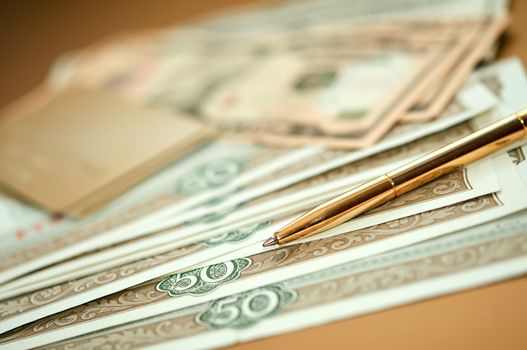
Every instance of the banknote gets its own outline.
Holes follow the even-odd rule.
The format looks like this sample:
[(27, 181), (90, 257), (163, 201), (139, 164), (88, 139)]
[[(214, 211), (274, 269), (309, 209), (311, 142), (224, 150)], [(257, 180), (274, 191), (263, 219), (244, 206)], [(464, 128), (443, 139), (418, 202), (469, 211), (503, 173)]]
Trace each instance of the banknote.
[[(516, 85), (511, 86), (511, 88), (506, 88), (506, 91), (511, 92), (506, 95), (508, 96), (512, 93), (517, 93), (517, 91), (521, 91), (520, 86), (521, 88), (521, 83), (517, 83)], [(523, 74), (521, 68), (521, 67), (515, 72), (511, 71), (507, 71), (509, 74), (512, 73), (512, 77), (516, 76), (517, 77), (521, 76), (517, 74)], [(505, 83), (506, 79), (502, 76), (500, 80), (501, 82), (500, 86), (504, 87), (508, 87), (509, 83)], [(514, 81), (514, 79), (509, 75), (509, 81)], [(497, 92), (497, 93), (500, 98), (504, 98), (504, 96), (501, 96), (501, 94)], [(496, 67), (500, 67), (504, 65), (502, 63), (501, 65), (496, 66)], [(492, 79), (496, 80), (499, 78), (495, 77)], [(492, 89), (496, 90), (495, 88)]]
[[(298, 182), (283, 189), (247, 202), (241, 209), (249, 209), (252, 217), (260, 211), (265, 211), (268, 215), (273, 207), (281, 208), (291, 203), (301, 201), (306, 209), (312, 202), (306, 200), (318, 194), (323, 193), (316, 201), (321, 201), (343, 190), (350, 185), (358, 181), (352, 180), (365, 169), (370, 169), (369, 173), (374, 174), (380, 173), (379, 164), (388, 163), (394, 158), (404, 162), (406, 158), (431, 148), (436, 144), (440, 144), (456, 138), (460, 135), (472, 129), (469, 125), (462, 124), (445, 132), (438, 133), (418, 141), (403, 150), (394, 149), (395, 152), (385, 152), (375, 157), (349, 164), (331, 171), (324, 172), (317, 176)], [(493, 171), (483, 164), (462, 175), (468, 181), (465, 189), (470, 188), (470, 192), (465, 192), (462, 197), (456, 197), (460, 200), (498, 190), (497, 183), (493, 175)], [(144, 240), (136, 244), (137, 249), (144, 251), (148, 246)], [(131, 246), (127, 245), (123, 251), (127, 256), (133, 251)], [(440, 202), (428, 199), (427, 205), (440, 206)], [(243, 216), (238, 215), (229, 222), (239, 221)], [(113, 249), (112, 260), (117, 257), (117, 249)], [(225, 226), (228, 222), (224, 220), (218, 226)], [(455, 197), (450, 197), (446, 200), (456, 201)], [(198, 231), (193, 230), (191, 235), (195, 236)], [(171, 236), (171, 232), (167, 232), (164, 236)], [(24, 278), (14, 281), (21, 283)], [(441, 194), (451, 194), (448, 190)], [(32, 275), (27, 277), (33, 279), (37, 277)], [(366, 175), (358, 178), (366, 178), (370, 175)], [(437, 200), (445, 201), (437, 196)], [(44, 270), (38, 273), (44, 275)], [(208, 229), (214, 227), (209, 225)], [(211, 221), (210, 217), (207, 224)]]
[[(191, 157), (185, 158), (140, 187), (133, 190), (122, 198), (122, 202), (130, 204), (124, 207), (118, 203), (108, 208), (108, 214), (102, 213), (79, 224), (56, 228), (51, 234), (33, 237), (29, 240), (4, 246), (3, 259), (0, 268), (1, 281), (6, 281), (17, 276), (97, 247), (97, 243), (110, 233), (122, 240), (130, 238), (145, 231), (149, 221), (154, 221), (160, 216), (180, 210), (184, 210), (228, 193), (259, 176), (263, 176), (311, 154), (315, 149), (290, 150), (247, 144), (242, 145), (229, 142), (221, 142), (212, 145)], [(115, 243), (106, 239), (105, 244)], [(65, 248), (58, 251), (58, 247)]]
[[(376, 127), (369, 129), (371, 133), (377, 133), (369, 141), (376, 140), (390, 128), (398, 118), (401, 99), (397, 99), (398, 105), (391, 104), (385, 99), (379, 99), (383, 92), (371, 90), (366, 94), (365, 86), (386, 88), (390, 92), (390, 96), (397, 96), (393, 87), (385, 82), (392, 81), (387, 76), (379, 77), (385, 84), (376, 84), (373, 80), (371, 71), (380, 72), (378, 67), (361, 65), (362, 69), (350, 68), (349, 74), (343, 71), (326, 74), (326, 79), (335, 79), (330, 83), (323, 82), (324, 87), (315, 86), (314, 92), (294, 91), (276, 88), (278, 80), (278, 86), (293, 86), (292, 81), (297, 78), (288, 79), (286, 74), (279, 72), (286, 66), (288, 74), (297, 74), (292, 61), (287, 58), (278, 58), (274, 61), (265, 60), (261, 66), (253, 65), (252, 70), (243, 71), (243, 76), (233, 77), (205, 99), (203, 116), (211, 116), (217, 120), (231, 118), (237, 122), (232, 126), (236, 132), (252, 136), (248, 139), (255, 139), (272, 142), (281, 142), (285, 145), (295, 145), (305, 143), (321, 144), (331, 147), (360, 147), (360, 141), (354, 144), (354, 140), (362, 138), (366, 140), (369, 136), (359, 131), (376, 123)], [(433, 81), (446, 64), (449, 68), (452, 63), (444, 57), (452, 55), (443, 51), (442, 64), (435, 62), (436, 76), (428, 69), (418, 80), (427, 84)], [(343, 118), (320, 118), (320, 110), (324, 108), (324, 103), (333, 108), (342, 108), (334, 111)], [(396, 76), (408, 76), (408, 72), (400, 72), (385, 61), (375, 60)], [(359, 105), (353, 106), (354, 100), (349, 97), (352, 92), (361, 90)], [(413, 83), (414, 94), (419, 94), (425, 86)], [(415, 96), (407, 90), (404, 95), (412, 99), (411, 106), (415, 101)], [(261, 115), (255, 115), (251, 110), (257, 111), (271, 117), (266, 119)], [(376, 109), (369, 109), (363, 104), (369, 101)], [(279, 76), (286, 80), (266, 79), (271, 76)], [(383, 120), (380, 125), (374, 115), (383, 116)], [(279, 110), (271, 110), (274, 103), (279, 105)], [(261, 101), (266, 107), (258, 106), (255, 101)], [(368, 77), (366, 80), (360, 79), (362, 72)], [(247, 89), (248, 86), (259, 86), (259, 89)], [(236, 115), (245, 118), (236, 121)], [(459, 56), (459, 48), (453, 52)], [(267, 99), (259, 98), (265, 95)], [(268, 84), (273, 81), (272, 87)], [(271, 89), (274, 94), (269, 93)]]
[[(90, 52), (101, 52), (101, 46), (113, 46), (117, 43), (127, 45), (120, 48), (121, 55), (126, 54), (126, 60), (110, 58), (96, 61), (94, 66), (109, 65), (117, 66), (128, 64), (130, 57), (129, 52), (139, 50), (145, 52), (151, 51), (160, 34), (170, 43), (161, 45), (185, 51), (196, 46), (196, 42), (207, 40), (206, 46), (224, 46), (225, 42), (217, 43), (220, 39), (217, 34), (226, 34), (230, 35), (245, 32), (264, 34), (328, 23), (349, 23), (358, 18), (360, 22), (367, 19), (379, 22), (402, 15), (406, 17), (410, 14), (427, 18), (432, 17), (464, 19), (469, 18), (483, 18), (506, 13), (509, 1), (495, 0), (482, 2), (478, 0), (462, 1), (438, 1), (409, 0), (395, 4), (391, 2), (355, 3), (339, 0), (328, 2), (314, 1), (292, 2), (284, 2), (277, 6), (265, 3), (215, 12), (208, 12), (205, 17), (194, 19), (185, 26), (180, 25), (144, 31), (130, 31), (111, 36), (85, 49)], [(63, 85), (60, 81), (68, 80), (74, 70), (78, 70), (80, 52), (71, 52), (59, 58), (50, 71), (51, 85)], [(94, 58), (92, 53), (89, 58)]]
[[(523, 199), (527, 192), (516, 167), (525, 167), (527, 163), (516, 164), (508, 153), (504, 153), (494, 159), (501, 186), (500, 192), (405, 218), (364, 229), (364, 237), (360, 239), (357, 231), (348, 232), (353, 225), (353, 220), (328, 231), (323, 234), (289, 246), (271, 249), (271, 255), (291, 255), (294, 261), (281, 267), (281, 273), (276, 272), (269, 274), (268, 278), (290, 278), (297, 271), (308, 271), (323, 267), (320, 260), (301, 261), (302, 254), (298, 254), (298, 244), (310, 247), (313, 241), (324, 242), (323, 238), (330, 239), (337, 239), (336, 246), (341, 246), (342, 241), (337, 238), (347, 234), (350, 238), (343, 241), (358, 243), (351, 258), (358, 259), (405, 246), (452, 232), (456, 230), (499, 218), (524, 208), (526, 204)], [(74, 281), (54, 286), (6, 300), (0, 303), (0, 331), (6, 331), (46, 316), (116, 292), (151, 279), (204, 261), (225, 258), (227, 250), (221, 246), (206, 247), (207, 243), (201, 242), (142, 260)], [(243, 257), (267, 251), (260, 244), (268, 237), (284, 222), (280, 222), (264, 228), (235, 249), (228, 256)], [(351, 257), (339, 250), (327, 258), (324, 264), (333, 266)], [(260, 276), (256, 281), (265, 281), (266, 277)], [(390, 230), (395, 230), (394, 235), (390, 235)]]
[(319, 1), (285, 2), (276, 7), (266, 3), (262, 3), (257, 6), (245, 6), (218, 13), (210, 13), (193, 21), (188, 25), (215, 32), (257, 32), (278, 31), (293, 27), (303, 27), (313, 23), (372, 19), (380, 21), (387, 17), (392, 17), (401, 15), (422, 17), (461, 18), (485, 17), (494, 14), (500, 14), (506, 12), (509, 6), (509, 1), (483, 1), (476, 0), (462, 1), (448, 0), (439, 2), (427, 0), (406, 0), (395, 3), (390, 1), (360, 2), (350, 3), (344, 0)]
[(3, 224), (0, 232), (0, 236), (7, 241), (10, 246), (18, 240), (44, 233), (52, 228), (60, 222), (67, 219), (60, 215), (50, 215), (46, 212), (14, 198), (8, 193), (4, 193), (0, 192), (0, 220)]
[[(234, 34), (234, 45), (215, 45), (213, 52), (208, 44), (193, 50), (148, 50), (132, 50), (136, 55), (130, 54), (127, 45), (99, 51), (80, 60), (71, 79), (77, 83), (108, 87), (127, 95), (157, 106), (181, 109), (230, 131), (250, 136), (251, 140), (282, 140), (285, 145), (306, 144), (311, 134), (313, 142), (327, 146), (355, 148), (375, 142), (392, 127), (404, 111), (412, 106), (421, 94), (449, 70), (462, 53), (468, 37), (478, 22), (430, 22), (401, 21), (387, 24), (372, 23), (368, 24), (299, 29), (264, 38), (244, 38)], [(361, 91), (360, 98), (353, 98), (353, 91)], [(123, 59), (123, 64), (110, 64)], [(105, 61), (108, 67), (96, 62)], [(149, 67), (146, 72), (140, 67)]]
[[(495, 104), (497, 96), (491, 96), (486, 89), (476, 86), (471, 86), (470, 88), (462, 90), (445, 113), (441, 116), (437, 122), (429, 123), (414, 123), (410, 125), (399, 125), (391, 131), (385, 140), (368, 149), (349, 152), (321, 149), (319, 153), (275, 172), (270, 176), (260, 178), (249, 187), (244, 188), (245, 193), (241, 193), (229, 206), (233, 206), (241, 202), (245, 202), (261, 196), (262, 194), (274, 192), (300, 182), (306, 179), (361, 160), (367, 157), (376, 156), (377, 161), (373, 163), (366, 159), (360, 167), (354, 168), (356, 177), (360, 171), (363, 176), (357, 177), (356, 181), (364, 180), (371, 176), (377, 175), (381, 170), (376, 168), (384, 163), (388, 168), (390, 160), (396, 159), (402, 163), (405, 158), (417, 156), (420, 152), (425, 152), (435, 147), (440, 146), (440, 142), (448, 142), (451, 138), (442, 138), (435, 136), (428, 136), (439, 132), (490, 110)], [(168, 219), (162, 222), (157, 228), (162, 229), (181, 222)], [(251, 192), (255, 187), (259, 188), (259, 194), (255, 195)], [(363, 172), (367, 169), (372, 169), (368, 172)], [(436, 137), (435, 141), (428, 140)], [(416, 142), (420, 139), (427, 139), (422, 141)], [(386, 152), (392, 149), (391, 153)]]
[[(478, 16), (482, 18), (482, 26), (478, 31), (476, 40), (473, 35), (470, 42), (478, 48), (466, 47), (462, 56), (462, 64), (457, 63), (446, 76), (427, 93), (423, 91), (426, 96), (410, 112), (411, 116), (405, 117), (411, 120), (422, 119), (429, 119), (436, 116), (443, 110), (455, 91), (462, 83), (477, 61), (483, 57), (485, 51), (489, 48), (506, 25), (506, 20), (492, 21), (490, 17), (503, 14), (507, 8), (507, 2), (493, 1), (484, 4), (476, 2), (463, 2), (453, 3), (445, 2), (441, 4), (426, 1), (406, 2), (399, 5), (376, 3), (373, 7), (367, 6), (350, 6), (336, 0), (331, 7), (315, 2), (275, 7), (241, 9), (233, 14), (226, 13), (224, 17), (219, 19), (213, 16), (194, 25), (198, 27), (206, 27), (213, 25), (215, 31), (222, 30), (229, 31), (230, 25), (237, 22), (236, 18), (248, 25), (265, 25), (267, 30), (280, 29), (280, 17), (275, 12), (291, 14), (298, 27), (324, 18), (324, 14), (332, 13), (338, 16), (349, 13), (350, 18), (378, 16), (386, 13), (401, 12), (404, 6), (404, 12), (415, 11), (426, 14), (455, 16), (462, 18)], [(262, 28), (244, 28), (245, 31), (253, 29), (262, 32)], [(251, 11), (256, 11), (257, 19), (251, 17)], [(309, 17), (303, 25), (301, 21), (302, 16)], [(266, 17), (267, 12), (273, 13), (273, 17)], [(259, 22), (262, 18), (266, 18), (265, 23)], [(218, 21), (224, 24), (217, 28)], [(308, 15), (315, 13), (310, 11), (317, 11), (315, 16)], [(291, 18), (281, 18), (285, 22)]]
[(448, 102), (459, 88), (465, 81), (478, 62), (484, 57), (485, 52), (489, 51), (499, 36), (506, 28), (508, 20), (504, 18), (495, 21), (489, 20), (483, 22), (482, 28), (479, 29), (476, 36), (471, 38), (471, 42), (464, 52), (461, 58), (441, 82), (435, 86), (433, 91), (410, 110), (402, 119), (404, 121), (428, 120), (434, 118), (443, 111)]
[[(94, 330), (119, 324), (136, 318), (142, 318), (172, 309), (186, 308), (202, 301), (211, 300), (266, 284), (287, 280), (309, 271), (315, 271), (402, 247), (453, 232), (508, 215), (525, 207), (523, 199), (527, 189), (522, 182), (520, 169), (527, 166), (525, 162), (517, 164), (516, 159), (506, 152), (494, 159), (503, 186), (500, 192), (359, 230), (354, 230), (352, 221), (331, 230), (328, 234), (274, 249), (267, 250), (258, 244), (250, 244), (229, 254), (209, 260), (210, 264), (161, 278), (44, 319), (22, 329), (34, 328), (48, 334), (43, 338), (52, 339), (49, 334), (55, 334), (56, 339), (64, 338), (64, 331), (59, 332), (61, 319), (74, 320), (64, 328), (70, 335), (77, 334), (73, 325), (80, 324), (78, 331), (90, 332)], [(2, 316), (14, 324), (19, 316), (29, 317), (47, 306), (30, 302), (43, 293), (33, 293), (27, 296), (1, 303)], [(249, 241), (261, 242), (276, 229), (273, 225), (261, 223), (259, 231)], [(62, 296), (58, 301), (54, 295), (47, 298), (57, 311), (65, 297), (74, 292), (63, 287), (58, 293)], [(225, 243), (226, 235), (219, 239), (210, 240), (209, 244)], [(129, 303), (127, 297), (137, 298), (137, 303)], [(78, 317), (91, 312), (90, 316)], [(258, 230), (258, 224), (251, 229)], [(95, 320), (101, 318), (97, 326)], [(117, 308), (120, 312), (115, 314)]]
[[(123, 264), (122, 256), (128, 262), (156, 254), (162, 253), (175, 248), (183, 246), (197, 239), (209, 239), (214, 235), (238, 231), (245, 231), (245, 227), (259, 224), (259, 222), (277, 221), (273, 214), (288, 217), (290, 213), (294, 214), (301, 209), (308, 210), (313, 201), (305, 197), (300, 199), (290, 193), (286, 196), (296, 202), (302, 202), (302, 207), (296, 206), (285, 209), (281, 207), (277, 210), (267, 210), (265, 216), (251, 215), (251, 221), (237, 220), (233, 228), (227, 224), (220, 225), (221, 230), (202, 230), (206, 234), (193, 233), (190, 240), (175, 239), (180, 234), (177, 230), (150, 236), (120, 245), (114, 245), (104, 250), (78, 257), (25, 276), (20, 277), (10, 283), (6, 283), (0, 286), (0, 299), (20, 294), (81, 277), (87, 274)], [(389, 219), (405, 217), (451, 204), (499, 191), (499, 184), (490, 160), (483, 160), (464, 169), (460, 169), (430, 184), (399, 198), (368, 213), (354, 220), (352, 229), (355, 230), (379, 224)], [(325, 194), (316, 196), (315, 203), (320, 203), (345, 190), (337, 187), (337, 191), (328, 191), (326, 185), (321, 192)], [(350, 170), (347, 177), (351, 177), (353, 167), (346, 167)], [(339, 176), (347, 173), (339, 169)], [(89, 270), (85, 268), (88, 264), (92, 266)], [(307, 186), (314, 181), (307, 181)]]
[[(281, 161), (274, 161), (275, 166), (266, 164), (266, 172), (271, 174), (266, 176), (262, 169), (252, 173), (260, 176), (260, 180), (253, 180), (250, 176), (243, 181), (232, 181), (226, 189), (233, 190), (243, 185), (244, 191), (234, 196), (231, 201), (224, 204), (224, 209), (219, 208), (215, 211), (227, 210), (231, 207), (235, 207), (240, 203), (246, 202), (254, 198), (280, 189), (314, 175), (381, 151), (385, 149), (389, 149), (435, 132), (487, 110), (494, 105), (495, 100), (487, 92), (476, 85), (461, 92), (451, 113), (446, 113), (444, 117), (436, 123), (428, 125), (414, 125), (413, 129), (405, 132), (393, 133), (393, 136), (368, 151), (361, 151), (351, 154), (327, 151), (313, 148), (301, 150), (292, 153)], [(216, 161), (200, 168), (191, 174), (187, 171), (188, 175), (198, 182), (219, 182), (212, 187), (218, 187), (223, 180), (214, 178), (216, 172), (225, 171), (224, 178), (231, 176), (239, 167), (233, 159), (216, 160)], [(149, 230), (159, 230), (179, 223), (170, 219), (181, 207), (180, 203), (170, 203), (162, 211), (160, 207), (151, 208), (157, 210), (150, 215), (152, 224), (148, 224)], [(60, 248), (68, 248), (68, 241), (62, 240), (62, 245), (57, 242), (61, 240), (59, 236), (49, 248), (58, 255)], [(377, 162), (373, 164), (365, 164), (355, 168), (347, 168), (350, 172), (376, 166), (382, 163), (381, 157), (377, 157)], [(202, 211), (194, 209), (191, 214), (195, 216), (204, 216), (211, 212), (210, 206), (205, 206)], [(421, 145), (412, 149), (426, 151), (440, 143), (428, 144), (421, 140)], [(116, 243), (115, 239), (124, 239), (118, 228), (113, 236), (115, 240), (105, 241), (105, 245)], [(381, 169), (371, 171), (357, 180), (364, 179), (377, 174)], [(175, 216), (181, 223), (189, 220), (192, 216), (179, 215)], [(396, 152), (401, 161), (412, 154), (406, 152)], [(179, 192), (186, 192), (192, 194), (182, 187), (191, 187), (191, 183), (181, 185)], [(31, 251), (26, 244), (24, 252), (26, 260)], [(205, 183), (195, 184), (204, 190), (210, 189)], [(71, 238), (75, 237), (75, 244), (80, 243), (80, 236), (71, 234)], [(168, 180), (171, 186), (170, 175), (159, 175)], [(40, 256), (47, 252), (39, 245)], [(6, 260), (6, 264), (16, 265), (12, 260)], [(386, 154), (386, 159), (392, 158), (393, 154)], [(209, 191), (204, 198), (212, 198)], [(312, 192), (304, 195), (304, 198), (312, 196)], [(346, 172), (340, 172), (340, 178), (345, 176)], [(267, 211), (269, 211), (269, 207), (259, 206)], [(351, 181), (334, 187), (345, 186)], [(174, 172), (182, 172), (176, 166)], [(107, 237), (109, 232), (100, 232)], [(129, 239), (133, 237), (129, 234), (124, 238)], [(68, 255), (60, 255), (64, 260)], [(289, 202), (293, 201), (295, 197), (290, 197)], [(305, 205), (309, 206), (312, 202), (306, 202)], [(278, 203), (275, 205), (284, 206), (285, 204)], [(202, 177), (197, 175), (197, 173), (203, 173)], [(441, 139), (444, 143), (449, 139)], [(93, 238), (93, 230), (89, 236)], [(292, 165), (284, 167), (287, 163)], [(137, 228), (136, 221), (133, 226)], [(102, 242), (96, 247), (101, 247)], [(458, 135), (452, 134), (452, 138)], [(139, 249), (145, 249), (144, 245)], [(113, 259), (118, 256), (114, 254)], [(253, 184), (249, 185), (252, 180)]]
[(513, 111), (517, 111), (525, 107), (524, 97), (521, 92), (527, 85), (526, 73), (524, 67), (520, 58), (516, 57), (506, 58), (493, 64), (483, 67), (477, 71), (477, 74), (471, 76), (466, 84), (482, 83), (496, 96), (503, 102), (503, 106), (499, 106), (499, 111), (493, 113), (507, 113), (508, 110)]
[[(61, 281), (81, 277), (77, 274), (71, 275), (66, 272), (87, 273), (87, 269), (79, 270), (87, 265), (96, 265), (96, 269), (100, 270), (123, 263), (122, 258), (129, 261), (183, 246), (191, 241), (231, 230), (279, 215), (295, 214), (298, 210), (306, 210), (340, 193), (354, 183), (353, 179), (361, 169), (376, 165), (370, 161), (351, 164), (297, 183), (281, 190), (244, 203), (239, 212), (224, 212), (225, 217), (206, 218), (205, 222), (194, 222), (169, 230), (147, 236), (89, 254), (58, 264), (0, 286), (0, 297), (5, 297), (4, 291), (10, 290), (12, 294), (15, 288), (26, 284), (28, 288), (39, 288), (39, 279), (48, 285)], [(361, 228), (382, 222), (388, 216), (392, 218), (411, 215), (424, 210), (429, 210), (499, 190), (499, 184), (495, 176), (494, 171), (487, 159), (445, 177), (442, 181), (430, 187), (424, 187), (407, 196), (402, 197), (398, 202), (382, 207), (354, 220), (355, 228)], [(460, 132), (467, 132), (473, 129), (467, 124), (462, 124), (450, 131), (446, 138), (457, 139)], [(427, 139), (422, 139), (419, 143), (426, 146), (430, 145)], [(385, 158), (392, 158), (394, 153), (388, 152)], [(440, 143), (445, 141), (445, 135), (437, 134), (442, 137)], [(404, 158), (408, 152), (403, 152), (400, 156)], [(380, 161), (379, 156), (373, 161)], [(101, 264), (104, 260), (108, 264)]]
[[(441, 238), (370, 258), (303, 275), (283, 282), (269, 284), (172, 312), (163, 312), (153, 317), (137, 321), (127, 322), (82, 336), (49, 344), (54, 338), (32, 343), (30, 336), (42, 328), (28, 328), (21, 331), (18, 345), (27, 347), (33, 344), (48, 344), (45, 349), (90, 349), (100, 347), (115, 347), (198, 348), (218, 347), (300, 329), (344, 318), (376, 311), (517, 276), (526, 272), (527, 225), (525, 211), (496, 221), (481, 225)], [(133, 300), (126, 300), (131, 305)]]
[[(313, 28), (287, 33), (296, 44), (295, 50), (265, 57), (252, 62), (252, 67), (225, 82), (208, 96), (202, 108), (204, 117), (217, 118), (240, 118), (255, 119), (259, 117), (270, 118), (276, 117), (302, 119), (311, 118), (313, 122), (329, 131), (336, 132), (337, 125), (346, 131), (361, 129), (370, 126), (369, 121), (387, 98), (385, 89), (397, 93), (398, 86), (393, 79), (393, 75), (405, 75), (408, 71), (401, 54), (396, 54), (403, 46), (411, 54), (417, 50), (428, 50), (423, 41), (430, 41), (441, 44), (438, 39), (473, 30), (474, 23), (450, 23), (449, 27), (442, 23), (431, 23), (437, 36), (432, 36), (418, 23), (402, 23), (339, 27), (335, 25), (330, 28)], [(281, 79), (274, 79), (276, 91), (271, 94), (268, 81), (262, 80), (265, 75)], [(356, 87), (352, 84), (361, 84), (363, 100), (362, 106), (355, 96)], [(242, 88), (257, 82), (258, 89), (252, 88), (254, 95)], [(351, 102), (345, 102), (342, 95), (345, 88), (352, 90), (346, 96)], [(257, 97), (265, 96), (265, 106), (259, 106)], [(386, 85), (380, 88), (373, 79), (382, 79)], [(309, 41), (303, 49), (302, 39), (309, 34)], [(225, 99), (232, 95), (238, 99), (227, 104)], [(313, 62), (314, 54), (328, 58)], [(354, 37), (353, 40), (346, 39), (342, 32)], [(342, 45), (336, 49), (327, 43)], [(462, 52), (461, 46), (456, 53), (454, 59)], [(420, 30), (418, 34), (410, 34), (416, 29)], [(274, 106), (278, 102), (283, 106)], [(326, 42), (325, 47), (319, 42)], [(286, 116), (283, 112), (291, 114)]]
[[(408, 123), (391, 132), (391, 137), (370, 149), (349, 154), (335, 151), (321, 151), (302, 161), (297, 161), (288, 167), (263, 177), (249, 185), (244, 186), (244, 196), (238, 198), (238, 202), (233, 202), (232, 207), (245, 201), (244, 208), (285, 194), (289, 203), (295, 202), (297, 198), (288, 196), (291, 192), (322, 184), (329, 181), (352, 177), (370, 168), (376, 168), (382, 164), (398, 158), (401, 163), (408, 157), (426, 151), (456, 138), (470, 129), (465, 126), (460, 130), (454, 129), (445, 137), (440, 137), (439, 131), (489, 109), (495, 101), (486, 90), (476, 84), (461, 92), (449, 111), (436, 122), (422, 125), (413, 124), (410, 129)], [(111, 248), (98, 254), (100, 260), (94, 261), (94, 254), (87, 254), (69, 261), (24, 277), (0, 287), (0, 290), (23, 284), (25, 280), (31, 280), (31, 286), (38, 286), (38, 276), (42, 276), (48, 284), (57, 279), (64, 280), (69, 276), (64, 269), (77, 270), (87, 263), (92, 265), (108, 258), (115, 266), (124, 262), (119, 258), (119, 250), (128, 257), (128, 261), (139, 258), (131, 253), (135, 250), (139, 250), (147, 257), (150, 253), (144, 240), (137, 240), (134, 244), (123, 244), (117, 249)], [(287, 202), (274, 201), (282, 214), (293, 214), (298, 210), (307, 209), (312, 205), (318, 204), (323, 198), (309, 201), (306, 199), (319, 191), (311, 191), (304, 192), (302, 207), (293, 207), (283, 210)], [(400, 151), (385, 152), (384, 156), (375, 156), (372, 162), (368, 161), (356, 162), (367, 156), (419, 138), (423, 138)], [(332, 188), (337, 191), (330, 192), (328, 187), (320, 189), (328, 196), (339, 194), (341, 185), (346, 186), (345, 182)], [(255, 188), (260, 194), (280, 191), (273, 195), (265, 195), (256, 201), (250, 193)], [(260, 204), (268, 218), (274, 215), (269, 206)], [(165, 225), (157, 225), (158, 229), (178, 223), (164, 220), (157, 216)], [(377, 175), (381, 170), (376, 170), (361, 178)], [(264, 217), (253, 216), (253, 221), (264, 220)], [(186, 242), (179, 237), (178, 245), (183, 246)], [(106, 268), (110, 265), (98, 264), (99, 269)], [(327, 172), (340, 166), (341, 170)], [(224, 222), (220, 226), (230, 229)], [(436, 136), (424, 137), (428, 134), (437, 134)], [(163, 248), (171, 242), (164, 241)], [(241, 226), (251, 222), (240, 222)], [(305, 181), (316, 174), (320, 175)], [(213, 234), (214, 230), (206, 230)], [(485, 187), (490, 191), (492, 187)], [(193, 231), (194, 238), (197, 231)], [(88, 273), (85, 269), (81, 273)], [(164, 235), (170, 237), (170, 233)], [(170, 248), (176, 248), (171, 244)]]

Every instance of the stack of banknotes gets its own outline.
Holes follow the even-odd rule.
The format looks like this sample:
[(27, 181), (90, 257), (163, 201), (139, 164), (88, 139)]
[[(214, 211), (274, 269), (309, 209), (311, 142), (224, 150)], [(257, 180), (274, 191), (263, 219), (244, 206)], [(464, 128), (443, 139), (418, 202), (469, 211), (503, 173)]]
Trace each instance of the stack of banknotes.
[(527, 75), (519, 59), (494, 60), (500, 34), (506, 29), (508, 4), (503, 1), (384, 1), (310, 0), (265, 4), (200, 18), (185, 25), (116, 35), (57, 59), (44, 86), (25, 99), (28, 105), (73, 85), (108, 89), (143, 105), (185, 112), (222, 130), (222, 136), (158, 172), (95, 214), (83, 220), (55, 216), (6, 196), (0, 198), (0, 349), (47, 348), (52, 349), (139, 348), (213, 348), (313, 326), (509, 278), (527, 272), (527, 139), (457, 170), (324, 233), (285, 245), (264, 248), (261, 243), (296, 216), (360, 183), (392, 169), (527, 106)]

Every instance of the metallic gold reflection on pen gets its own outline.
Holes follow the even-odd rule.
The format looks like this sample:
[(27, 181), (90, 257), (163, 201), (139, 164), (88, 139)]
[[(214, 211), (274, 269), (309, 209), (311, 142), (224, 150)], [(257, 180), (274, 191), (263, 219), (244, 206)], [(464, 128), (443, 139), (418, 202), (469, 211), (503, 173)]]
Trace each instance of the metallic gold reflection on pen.
[(408, 192), (443, 175), (492, 153), (522, 138), (527, 136), (527, 108), (460, 139), (427, 154), (379, 177), (356, 187), (316, 207), (282, 228), (270, 238), (263, 243), (264, 247), (291, 242), (330, 229), (388, 201)]

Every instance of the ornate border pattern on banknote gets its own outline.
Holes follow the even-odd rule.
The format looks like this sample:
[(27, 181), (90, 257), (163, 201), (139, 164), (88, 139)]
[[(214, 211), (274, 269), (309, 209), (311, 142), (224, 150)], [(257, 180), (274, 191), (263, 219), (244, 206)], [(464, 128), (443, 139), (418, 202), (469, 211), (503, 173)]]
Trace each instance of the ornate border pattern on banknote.
[[(454, 219), (502, 205), (495, 194), (480, 197), (453, 205), (384, 223), (360, 230), (350, 232), (319, 240), (288, 246), (271, 251), (247, 257), (251, 261), (250, 265), (240, 270), (236, 277), (226, 282), (243, 279), (285, 266), (289, 266), (299, 263), (340, 252), (372, 242), (396, 236), (415, 229)], [(158, 303), (171, 296), (157, 291), (155, 286), (172, 277), (167, 277), (129, 289), (59, 313), (27, 325), (22, 326), (0, 336), (0, 341), (5, 341), (15, 338), (31, 336), (38, 333), (45, 332), (67, 325), (80, 323), (113, 314), (141, 307), (149, 303)], [(57, 287), (60, 298), (80, 292), (66, 284), (12, 299), (0, 304), (0, 315), (7, 318), (26, 310), (39, 307), (42, 303), (55, 301), (58, 297), (56, 293), (51, 293)], [(116, 280), (113, 274), (104, 273), (82, 280), (84, 284), (93, 283), (93, 280), (102, 282), (104, 276), (112, 276), (111, 281)], [(176, 256), (168, 254), (163, 258), (163, 262)], [(205, 247), (201, 246), (191, 246), (194, 252)], [(38, 297), (39, 303), (32, 303)], [(191, 254), (191, 250), (181, 254)], [(216, 288), (223, 283), (213, 286)], [(125, 272), (133, 267), (128, 267)]]
[[(185, 310), (142, 321), (132, 323), (119, 329), (103, 331), (95, 334), (50, 345), (50, 349), (65, 349), (76, 347), (91, 349), (105, 345), (111, 348), (119, 348), (125, 346), (140, 346), (151, 345), (207, 332), (209, 329), (238, 328), (242, 323), (248, 326), (268, 317), (281, 313), (286, 314), (384, 290), (396, 288), (462, 271), (486, 266), (518, 257), (527, 255), (527, 234), (523, 234), (466, 247), (456, 250), (424, 257), (395, 264), (318, 282), (309, 280), (304, 285), (296, 287), (288, 287), (282, 284), (276, 284), (231, 296), (207, 303)], [(254, 298), (251, 292), (258, 295), (265, 291), (267, 298), (274, 292), (273, 301), (262, 300), (258, 310), (263, 310), (263, 317), (251, 317), (253, 310), (244, 310), (240, 305), (249, 297)], [(232, 307), (231, 312), (224, 322), (214, 322), (214, 316), (218, 317), (217, 303)], [(273, 312), (276, 308), (281, 311)], [(281, 299), (282, 294), (287, 296)], [(266, 316), (266, 310), (270, 310)]]

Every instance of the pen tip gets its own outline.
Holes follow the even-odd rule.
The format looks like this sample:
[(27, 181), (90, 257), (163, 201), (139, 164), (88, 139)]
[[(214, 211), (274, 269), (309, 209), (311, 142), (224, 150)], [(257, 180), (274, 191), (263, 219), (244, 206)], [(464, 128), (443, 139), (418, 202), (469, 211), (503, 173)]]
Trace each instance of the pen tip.
[(272, 236), (263, 243), (264, 248), (265, 247), (269, 247), (274, 245), (278, 243), (278, 241), (276, 237), (274, 236)]

